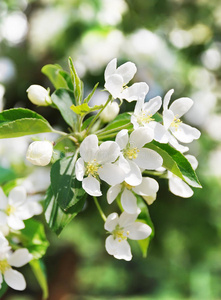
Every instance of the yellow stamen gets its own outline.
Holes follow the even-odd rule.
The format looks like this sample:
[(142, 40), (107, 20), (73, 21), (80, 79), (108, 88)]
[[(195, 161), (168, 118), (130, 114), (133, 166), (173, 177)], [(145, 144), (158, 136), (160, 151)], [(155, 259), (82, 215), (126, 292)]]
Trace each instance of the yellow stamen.
[(4, 274), (6, 270), (10, 268), (10, 266), (5, 258), (4, 260), (0, 261), (0, 273)]
[(147, 115), (145, 112), (143, 112), (137, 117), (137, 121), (139, 125), (142, 125), (150, 122), (154, 120), (152, 117), (152, 114)]
[(5, 211), (5, 212), (8, 216), (14, 213), (16, 209), (14, 206), (10, 205), (8, 205)]
[(179, 126), (182, 122), (183, 121), (179, 121), (181, 120), (177, 117), (179, 116), (175, 116), (173, 121), (170, 126), (175, 128), (175, 130), (177, 130)]
[(128, 231), (125, 233), (124, 229), (119, 227), (119, 226), (118, 224), (113, 232), (112, 232), (114, 239), (118, 239), (118, 242), (120, 242), (124, 240), (127, 240), (127, 235), (129, 235), (129, 231)]
[(124, 182), (124, 186), (129, 190), (131, 190), (134, 186), (129, 185), (128, 183)]
[(124, 150), (124, 156), (130, 159), (136, 159), (138, 154), (140, 150), (136, 147), (132, 148), (128, 148)]
[(96, 161), (96, 159), (95, 159), (87, 163), (86, 164), (86, 171), (85, 173), (87, 176), (90, 175), (94, 177), (98, 176), (97, 175), (97, 172), (100, 166), (99, 165)]

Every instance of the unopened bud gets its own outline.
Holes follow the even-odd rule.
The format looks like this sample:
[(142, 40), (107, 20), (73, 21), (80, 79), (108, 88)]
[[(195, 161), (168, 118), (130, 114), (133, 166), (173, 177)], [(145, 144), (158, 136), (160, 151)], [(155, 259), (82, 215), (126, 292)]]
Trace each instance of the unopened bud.
[(41, 166), (45, 166), (49, 164), (51, 160), (53, 152), (53, 146), (52, 142), (48, 141), (35, 141), (29, 145), (27, 152), (26, 157), (28, 161), (35, 165)]
[(118, 106), (117, 102), (111, 102), (113, 103), (109, 103), (101, 113), (100, 115), (100, 119), (105, 123), (107, 123), (113, 120), (118, 114), (120, 109), (119, 108), (119, 104)]
[(43, 106), (47, 106), (51, 104), (52, 102), (51, 98), (50, 97), (49, 93), (46, 89), (39, 85), (31, 85), (27, 90), (29, 100), (34, 104), (36, 105)]

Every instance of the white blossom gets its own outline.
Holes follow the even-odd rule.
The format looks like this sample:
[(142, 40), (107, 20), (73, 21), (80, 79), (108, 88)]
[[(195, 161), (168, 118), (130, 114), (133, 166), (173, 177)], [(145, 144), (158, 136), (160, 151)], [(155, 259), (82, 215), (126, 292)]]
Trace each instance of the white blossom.
[(129, 81), (133, 78), (137, 70), (135, 64), (131, 62), (127, 62), (117, 68), (117, 59), (115, 58), (109, 62), (105, 70), (105, 87), (114, 98), (124, 99), (130, 102), (136, 100), (140, 100), (144, 99), (149, 89), (148, 85), (144, 82), (135, 83), (129, 87), (126, 86)]
[(49, 164), (51, 160), (53, 152), (53, 146), (52, 142), (48, 141), (34, 141), (36, 142), (32, 142), (29, 146), (26, 155), (27, 160), (33, 164), (36, 165), (41, 166), (45, 166)]
[(3, 226), (8, 225), (11, 229), (18, 230), (23, 229), (25, 226), (23, 220), (29, 219), (39, 212), (39, 204), (34, 202), (35, 201), (28, 201), (27, 198), (26, 191), (24, 187), (20, 186), (21, 187), (16, 187), (12, 189), (9, 193), (8, 199), (1, 188), (0, 189), (0, 226)]
[(106, 239), (105, 244), (106, 251), (111, 255), (118, 259), (123, 259), (129, 262), (132, 258), (131, 249), (129, 244), (127, 238), (134, 240), (141, 240), (146, 238), (150, 235), (152, 231), (151, 227), (146, 224), (140, 222), (136, 222), (137, 217), (141, 210), (138, 210), (135, 214), (130, 214), (123, 212), (119, 217), (117, 213), (113, 213), (108, 216), (106, 221), (104, 227), (110, 234)]
[(99, 178), (111, 185), (117, 184), (123, 181), (125, 176), (124, 172), (120, 168), (117, 164), (114, 164), (120, 153), (120, 149), (117, 143), (112, 141), (107, 141), (98, 146), (98, 139), (96, 135), (93, 134), (86, 137), (83, 141), (80, 146), (80, 155), (81, 157), (77, 160), (75, 170), (77, 180), (82, 181), (82, 186), (85, 191), (90, 195), (95, 196), (99, 196), (101, 195)]
[(162, 157), (156, 152), (150, 149), (144, 147), (145, 145), (153, 140), (153, 131), (145, 128), (140, 127), (140, 128), (134, 130), (129, 137), (128, 130), (124, 129), (119, 132), (116, 137), (116, 141), (118, 144), (121, 150), (119, 161), (119, 165), (125, 173), (125, 182), (132, 186), (136, 186), (142, 183), (142, 178), (141, 169), (153, 170), (158, 168), (162, 165), (163, 161)]
[(34, 104), (36, 105), (43, 106), (47, 106), (51, 104), (52, 102), (51, 98), (50, 97), (49, 93), (46, 89), (39, 85), (31, 85), (27, 90), (29, 100)]
[(19, 249), (12, 253), (11, 248), (8, 243), (7, 239), (0, 233), (0, 290), (4, 278), (5, 281), (7, 285), (16, 290), (24, 290), (26, 287), (26, 283), (24, 278), (22, 274), (19, 272), (13, 269), (12, 267), (21, 267), (28, 263), (32, 258), (32, 256), (29, 252), (28, 249), (24, 248)]
[[(136, 213), (137, 211), (137, 200), (135, 194), (139, 195), (143, 197), (150, 197), (148, 198), (154, 199), (156, 198), (156, 194), (159, 188), (159, 185), (155, 179), (148, 177), (143, 177), (142, 180), (141, 184), (140, 184), (136, 186), (132, 186), (128, 184), (125, 182), (121, 184), (116, 185), (109, 188), (107, 194), (107, 200), (110, 205), (117, 197), (121, 192), (121, 203), (123, 208), (127, 213), (132, 214)], [(147, 198), (144, 200), (149, 199)]]
[(101, 113), (100, 115), (100, 119), (105, 123), (107, 123), (113, 120), (118, 114), (120, 110), (119, 106), (117, 102), (113, 102), (109, 103)]

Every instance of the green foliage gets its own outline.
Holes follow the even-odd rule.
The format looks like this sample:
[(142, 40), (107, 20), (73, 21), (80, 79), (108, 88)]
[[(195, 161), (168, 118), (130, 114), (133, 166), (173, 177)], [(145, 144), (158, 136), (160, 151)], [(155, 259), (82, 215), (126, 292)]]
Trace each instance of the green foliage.
[(41, 71), (44, 74), (48, 77), (56, 89), (63, 88), (69, 89), (68, 80), (68, 73), (66, 73), (62, 70), (61, 66), (57, 65), (48, 64), (43, 67)]
[(22, 108), (15, 108), (17, 109), (12, 109), (6, 110), (0, 113), (0, 138), (9, 138), (20, 137), (26, 135), (30, 135), (39, 133), (50, 132), (52, 131), (52, 128), (48, 122), (48, 121), (38, 114), (30, 110)]
[(84, 116), (89, 113), (100, 109), (104, 106), (102, 105), (96, 105), (92, 107), (90, 107), (87, 103), (83, 103), (83, 104), (77, 106), (73, 105), (72, 104), (71, 108), (75, 113), (79, 115)]
[(16, 178), (16, 175), (14, 171), (13, 170), (4, 168), (0, 166), (0, 185), (1, 185), (6, 182), (10, 181)]
[(74, 67), (74, 65), (72, 60), (69, 56), (69, 65), (71, 76), (72, 81), (73, 83), (74, 89), (74, 93), (76, 101), (76, 102), (79, 106), (82, 102), (83, 98), (83, 83), (80, 79)]
[(94, 94), (94, 93), (96, 90), (99, 84), (98, 82), (94, 87), (91, 93), (84, 99), (84, 103), (88, 103)]
[(47, 278), (45, 270), (45, 267), (43, 261), (39, 259), (35, 259), (29, 262), (29, 263), (38, 282), (42, 290), (43, 294), (43, 299), (47, 299), (48, 297), (48, 289)]

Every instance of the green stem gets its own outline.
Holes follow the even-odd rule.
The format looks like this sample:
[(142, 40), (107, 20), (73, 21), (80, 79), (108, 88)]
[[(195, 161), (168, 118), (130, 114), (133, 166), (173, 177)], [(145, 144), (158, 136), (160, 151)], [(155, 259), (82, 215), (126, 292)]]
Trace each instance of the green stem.
[(78, 140), (74, 137), (73, 137), (72, 133), (68, 134), (64, 132), (53, 129), (53, 133), (56, 133), (62, 135), (62, 138), (60, 138), (56, 141), (59, 142), (64, 139), (67, 138), (68, 138), (73, 141), (76, 145), (80, 145), (79, 144)]
[(109, 102), (111, 102), (113, 99), (112, 95), (109, 95), (109, 97), (102, 109), (100, 110), (91, 122), (87, 129), (86, 133), (87, 135), (89, 131), (93, 125), (99, 117), (102, 111), (105, 109)]
[(113, 132), (117, 132), (116, 131), (118, 132), (123, 129), (127, 129), (127, 127), (132, 123), (127, 123), (127, 124), (120, 126), (116, 128), (115, 128), (105, 131), (105, 128), (97, 132), (96, 133), (97, 136), (99, 136), (104, 134), (106, 134), (104, 135), (109, 134)]
[(103, 219), (104, 222), (106, 222), (106, 218), (107, 219), (98, 201), (96, 197), (94, 195), (93, 197), (94, 201), (98, 210), (100, 214), (102, 219)]

